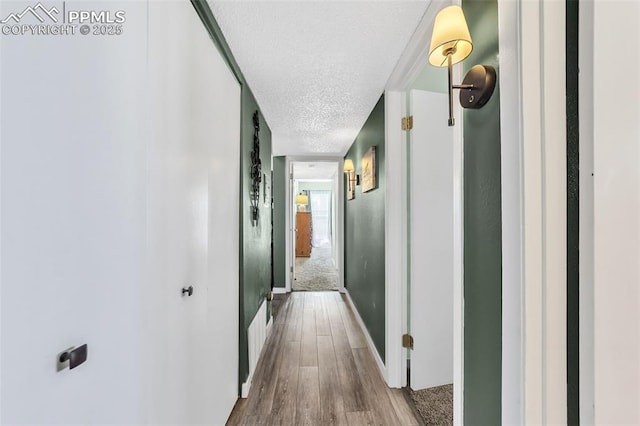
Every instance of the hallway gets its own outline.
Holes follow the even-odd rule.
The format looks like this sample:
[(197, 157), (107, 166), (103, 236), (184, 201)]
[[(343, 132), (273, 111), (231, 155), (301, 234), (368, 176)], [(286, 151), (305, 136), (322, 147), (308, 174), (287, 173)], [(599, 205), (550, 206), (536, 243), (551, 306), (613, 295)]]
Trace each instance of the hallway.
[(415, 425), (420, 424), (417, 416), (406, 400), (402, 390), (388, 388), (380, 374), (361, 329), (344, 296), (336, 292), (293, 292), (282, 304), (274, 322), (272, 331), (265, 345), (248, 398), (239, 400), (227, 424), (362, 424)]

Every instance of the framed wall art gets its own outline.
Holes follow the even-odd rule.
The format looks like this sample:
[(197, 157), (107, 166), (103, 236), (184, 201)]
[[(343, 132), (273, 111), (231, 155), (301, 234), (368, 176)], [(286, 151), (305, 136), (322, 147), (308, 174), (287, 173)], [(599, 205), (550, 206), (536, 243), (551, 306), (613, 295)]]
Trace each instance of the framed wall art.
[(376, 147), (372, 145), (366, 152), (362, 158), (361, 167), (362, 165), (362, 192), (367, 192), (372, 190), (377, 187), (376, 176)]

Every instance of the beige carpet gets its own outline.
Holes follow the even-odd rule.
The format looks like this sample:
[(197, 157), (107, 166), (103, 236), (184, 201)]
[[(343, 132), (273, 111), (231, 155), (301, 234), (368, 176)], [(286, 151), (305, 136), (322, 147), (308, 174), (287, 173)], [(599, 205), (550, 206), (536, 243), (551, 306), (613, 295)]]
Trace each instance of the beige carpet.
[(310, 258), (296, 257), (295, 278), (293, 288), (294, 291), (312, 291), (337, 290), (338, 274), (331, 256), (331, 248), (325, 248), (313, 247)]
[(446, 385), (415, 391), (408, 389), (410, 395), (415, 404), (416, 408), (424, 421), (426, 425), (453, 425), (453, 384)]

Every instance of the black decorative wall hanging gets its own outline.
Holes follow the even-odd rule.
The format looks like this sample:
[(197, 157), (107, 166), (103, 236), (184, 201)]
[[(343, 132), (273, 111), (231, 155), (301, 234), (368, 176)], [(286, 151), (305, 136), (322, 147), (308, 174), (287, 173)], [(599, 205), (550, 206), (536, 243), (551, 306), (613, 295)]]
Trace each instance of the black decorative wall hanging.
[(253, 138), (253, 148), (251, 152), (251, 164), (250, 175), (252, 184), (250, 193), (251, 207), (251, 217), (253, 226), (257, 226), (259, 217), (259, 205), (260, 185), (262, 178), (260, 154), (259, 127), (260, 129), (259, 116), (257, 109), (253, 116), (254, 133)]

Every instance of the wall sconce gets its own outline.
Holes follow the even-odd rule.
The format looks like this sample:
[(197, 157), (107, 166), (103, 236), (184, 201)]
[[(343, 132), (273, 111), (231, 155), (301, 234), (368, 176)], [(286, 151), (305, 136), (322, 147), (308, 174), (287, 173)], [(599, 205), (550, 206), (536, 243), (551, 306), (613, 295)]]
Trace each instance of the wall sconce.
[(463, 108), (479, 109), (483, 107), (491, 97), (496, 83), (496, 70), (490, 65), (474, 65), (465, 76), (461, 85), (452, 85), (452, 65), (462, 61), (472, 52), (473, 46), (467, 24), (461, 6), (450, 6), (440, 10), (435, 19), (429, 52), (429, 64), (438, 67), (448, 67), (449, 120), (447, 125), (454, 126), (452, 93), (453, 89), (460, 89), (460, 102)]
[(348, 181), (351, 182), (355, 182), (355, 184), (359, 186), (360, 184), (360, 176), (356, 174), (355, 173), (355, 168), (352, 160), (347, 158), (344, 162), (343, 172), (348, 174)]
[(302, 212), (306, 211), (306, 205), (308, 205), (308, 196), (301, 193), (302, 194), (297, 195), (296, 198), (295, 202), (298, 207), (298, 211)]

